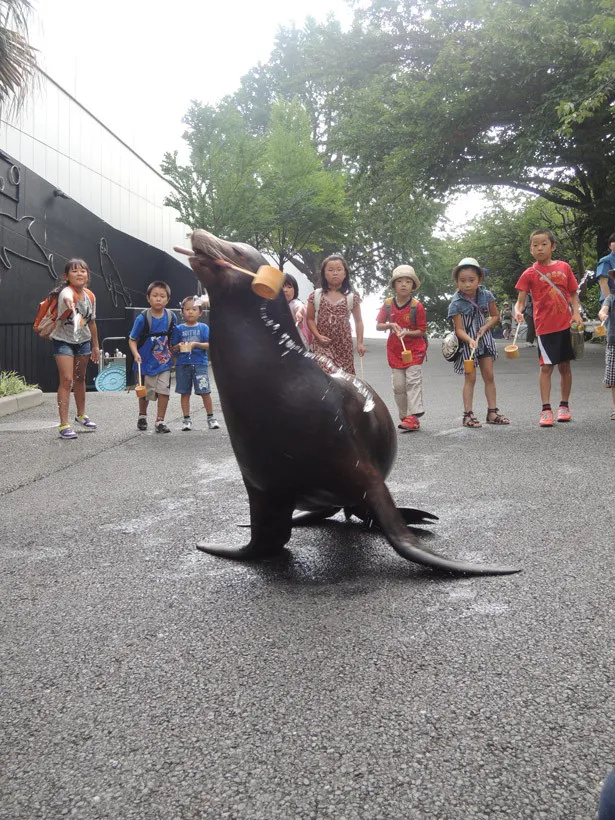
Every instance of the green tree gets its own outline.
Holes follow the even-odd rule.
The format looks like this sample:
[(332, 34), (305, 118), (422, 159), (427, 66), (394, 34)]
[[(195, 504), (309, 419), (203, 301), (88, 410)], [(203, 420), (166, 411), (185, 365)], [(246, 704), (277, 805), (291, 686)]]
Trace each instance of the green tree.
[(28, 43), (28, 17), (32, 9), (31, 3), (27, 0), (0, 0), (0, 111), (10, 101), (17, 105), (22, 102), (26, 91), (36, 69), (36, 52)]
[(286, 261), (291, 261), (314, 279), (315, 270), (310, 266), (311, 257), (301, 255), (321, 251), (329, 244), (343, 242), (349, 218), (343, 174), (335, 169), (326, 168), (313, 140), (308, 114), (298, 101), (280, 101), (272, 107), (270, 129), (265, 139), (265, 152), (259, 172), (262, 181), (261, 192), (266, 223), (264, 234), (265, 249), (274, 256), (280, 269)]
[(388, 76), (380, 71), (346, 109), (345, 153), (366, 167), (388, 156), (403, 177), (437, 197), (457, 186), (505, 186), (538, 195), (573, 212), (580, 231), (593, 229), (600, 251), (615, 223), (615, 166), (613, 160), (613, 135), (615, 93), (612, 68), (615, 50), (613, 13), (615, 0), (432, 0), (377, 0), (359, 14), (369, 50), (373, 30), (388, 38), (390, 54), (396, 54), (397, 66)]
[(217, 235), (258, 245), (262, 243), (262, 207), (258, 169), (265, 152), (263, 138), (248, 131), (241, 115), (233, 106), (226, 104), (216, 107), (193, 102), (184, 119), (187, 129), (183, 136), (189, 147), (189, 164), (180, 164), (177, 151), (165, 154), (161, 167), (163, 172), (174, 184), (176, 190), (165, 199), (165, 204), (177, 210), (181, 221), (193, 228), (206, 228)]
[[(378, 100), (378, 90), (374, 83), (375, 72), (386, 75), (394, 70), (396, 57), (388, 49), (388, 43), (379, 32), (364, 33), (358, 26), (345, 33), (333, 18), (321, 25), (308, 18), (303, 28), (281, 29), (269, 62), (252, 70), (244, 79), (232, 99), (256, 134), (269, 127), (275, 98), (289, 103), (298, 99), (306, 111), (322, 163), (328, 169), (343, 170), (346, 184), (347, 216), (342, 238), (334, 242), (322, 241), (322, 251), (304, 250), (297, 265), (306, 273), (315, 275), (324, 256), (333, 251), (343, 251), (351, 266), (354, 281), (370, 291), (383, 286), (395, 264), (412, 259), (421, 267), (434, 225), (444, 208), (434, 197), (423, 198), (386, 158), (365, 164), (362, 159), (345, 155), (343, 147), (349, 122), (344, 112), (364, 86)], [(370, 48), (363, 48), (368, 37)]]

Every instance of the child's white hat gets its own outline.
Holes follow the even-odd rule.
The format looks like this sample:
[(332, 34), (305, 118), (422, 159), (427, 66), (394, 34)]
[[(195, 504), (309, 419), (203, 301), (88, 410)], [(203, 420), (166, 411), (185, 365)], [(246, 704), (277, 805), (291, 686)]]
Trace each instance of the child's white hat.
[(480, 276), (484, 276), (484, 272), (476, 259), (469, 257), (463, 258), (453, 270), (452, 274), (454, 279), (461, 268), (472, 267), (476, 268)]
[(420, 281), (413, 267), (409, 265), (400, 265), (395, 268), (392, 273), (389, 285), (392, 288), (396, 279), (404, 277), (410, 278), (414, 284), (414, 290), (417, 290), (420, 286)]

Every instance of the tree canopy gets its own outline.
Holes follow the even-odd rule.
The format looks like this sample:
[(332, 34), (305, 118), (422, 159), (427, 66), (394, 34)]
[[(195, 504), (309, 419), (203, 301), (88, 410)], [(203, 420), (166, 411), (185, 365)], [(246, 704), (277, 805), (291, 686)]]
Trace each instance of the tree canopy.
[[(247, 191), (230, 200), (228, 236), (256, 237), (279, 257), (297, 259), (301, 269), (315, 272), (323, 255), (335, 249), (345, 252), (360, 281), (371, 290), (379, 287), (397, 262), (412, 262), (428, 287), (442, 284), (440, 267), (449, 254), (433, 233), (450, 192), (476, 189), (510, 189), (537, 197), (537, 210), (526, 214), (537, 219), (542, 209), (564, 233), (564, 242), (579, 270), (590, 259), (605, 252), (606, 238), (615, 228), (614, 108), (615, 104), (615, 0), (374, 0), (368, 4), (357, 4), (353, 26), (345, 32), (333, 18), (321, 25), (308, 18), (303, 28), (281, 28), (269, 61), (247, 73), (236, 93), (221, 104), (243, 140), (255, 149)], [(302, 169), (333, 186), (335, 206), (327, 217), (322, 209), (300, 253), (291, 240), (288, 254), (277, 252), (310, 216), (308, 204), (297, 193)], [(165, 169), (184, 190), (183, 215), (190, 225), (213, 216), (190, 205), (196, 189), (184, 185), (205, 163), (205, 153), (195, 154), (191, 143), (191, 167), (185, 168), (182, 184), (171, 164)], [(291, 179), (290, 166), (278, 161), (286, 150), (281, 119), (294, 113), (284, 128), (302, 127), (302, 140), (295, 138), (297, 174)], [(219, 131), (219, 149), (233, 155), (238, 137)], [(249, 234), (242, 211), (244, 198), (247, 211), (255, 207), (258, 229)], [(187, 121), (196, 140), (196, 130), (209, 127), (189, 114)], [(291, 228), (289, 208), (297, 208), (295, 225)], [(325, 203), (314, 188), (313, 202)], [(308, 127), (312, 133), (310, 147), (305, 141)], [(213, 196), (222, 196), (221, 183)]]
[(437, 197), (456, 186), (506, 186), (538, 195), (556, 204), (573, 210), (581, 227), (594, 229), (600, 248), (615, 224), (615, 179), (613, 134), (615, 93), (614, 54), (614, 0), (451, 0), (447, 2), (396, 2), (381, 0), (370, 5), (361, 17), (366, 30), (383, 30), (397, 59), (396, 70), (383, 79), (376, 77), (378, 95), (373, 95), (371, 81), (360, 97), (372, 101), (367, 107), (357, 98), (349, 105), (345, 150), (364, 163), (381, 162), (385, 153), (401, 174)]

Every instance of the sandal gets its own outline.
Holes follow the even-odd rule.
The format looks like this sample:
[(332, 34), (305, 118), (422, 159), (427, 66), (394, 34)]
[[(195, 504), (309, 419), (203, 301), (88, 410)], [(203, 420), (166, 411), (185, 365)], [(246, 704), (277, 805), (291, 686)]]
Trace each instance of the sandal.
[[(497, 407), (492, 409), (488, 408), (486, 419), (486, 424), (501, 425), (506, 425), (510, 424), (510, 420), (499, 413), (499, 409)], [(488, 418), (492, 415), (494, 416), (492, 419)]]
[(462, 424), (464, 427), (477, 428), (483, 427), (472, 411), (466, 411), (463, 415)]

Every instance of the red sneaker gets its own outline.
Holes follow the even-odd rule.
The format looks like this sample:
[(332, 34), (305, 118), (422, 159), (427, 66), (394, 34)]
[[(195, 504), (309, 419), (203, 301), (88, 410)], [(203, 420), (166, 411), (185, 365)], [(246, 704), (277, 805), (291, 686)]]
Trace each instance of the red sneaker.
[(572, 419), (570, 411), (568, 407), (564, 406), (559, 406), (557, 413), (557, 422), (570, 422)]
[(402, 429), (408, 431), (412, 431), (420, 429), (420, 423), (418, 417), (411, 415), (404, 418), (401, 422), (399, 426)]
[(552, 410), (543, 410), (540, 416), (539, 425), (542, 427), (553, 427), (553, 414)]

